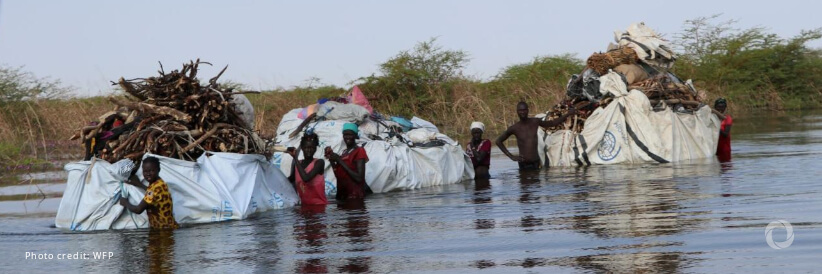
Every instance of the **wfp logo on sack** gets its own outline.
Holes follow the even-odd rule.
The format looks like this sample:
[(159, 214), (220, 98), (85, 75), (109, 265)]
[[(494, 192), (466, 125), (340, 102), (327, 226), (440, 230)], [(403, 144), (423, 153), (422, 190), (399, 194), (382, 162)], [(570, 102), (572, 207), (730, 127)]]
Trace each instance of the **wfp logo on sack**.
[(617, 157), (621, 151), (621, 147), (618, 147), (617, 144), (616, 139), (613, 133), (609, 131), (606, 131), (600, 143), (597, 153), (600, 159), (604, 161), (609, 161)]
[[(774, 221), (768, 224), (765, 230), (766, 240), (767, 244), (772, 248), (777, 250), (786, 248), (792, 245), (794, 239), (794, 235), (792, 225), (788, 222), (784, 220), (780, 220), (778, 221)], [(786, 240), (784, 241), (775, 242), (773, 239), (773, 230), (776, 228), (784, 228), (786, 231)]]
[(285, 201), (284, 200), (278, 193), (272, 193), (272, 198), (268, 200), (269, 206), (271, 206), (273, 208), (283, 208), (284, 206)]
[(281, 168), (282, 160), (282, 154), (284, 153), (279, 152), (277, 153), (273, 153), (272, 158), (272, 164), (279, 168), (280, 166)]

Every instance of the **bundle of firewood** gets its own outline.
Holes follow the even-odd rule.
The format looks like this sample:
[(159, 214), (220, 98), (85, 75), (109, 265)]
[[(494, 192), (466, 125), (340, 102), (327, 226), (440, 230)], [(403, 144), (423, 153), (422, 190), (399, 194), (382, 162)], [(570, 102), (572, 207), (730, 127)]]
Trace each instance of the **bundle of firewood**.
[(586, 120), (596, 108), (599, 104), (593, 103), (584, 98), (579, 98), (573, 99), (567, 98), (552, 107), (552, 109), (546, 112), (546, 120), (551, 120), (556, 119), (568, 113), (569, 107), (573, 105), (576, 110), (577, 108), (577, 114), (572, 116), (567, 117), (566, 121), (559, 125), (544, 129), (548, 132), (553, 132), (566, 129), (571, 130), (577, 133), (582, 132)]
[(654, 105), (659, 102), (663, 101), (670, 105), (682, 104), (687, 109), (694, 109), (700, 106), (700, 103), (694, 91), (686, 85), (675, 82), (667, 75), (662, 74), (657, 76), (637, 83), (633, 85), (629, 86), (629, 90), (636, 89), (642, 91)]
[[(161, 63), (158, 77), (140, 78), (129, 80), (121, 79), (112, 85), (118, 85), (127, 93), (127, 98), (108, 98), (119, 108), (114, 114), (116, 118), (124, 120), (124, 124), (119, 127), (112, 127), (101, 120), (99, 125), (82, 128), (75, 138), (83, 137), (83, 141), (93, 138), (106, 142), (105, 147), (100, 151), (98, 156), (108, 161), (112, 162), (125, 158), (140, 159), (145, 152), (185, 160), (195, 160), (206, 151), (242, 153), (247, 154), (265, 154), (266, 143), (244, 123), (232, 102), (232, 96), (239, 94), (256, 92), (235, 91), (231, 88), (221, 88), (217, 81), (227, 67), (206, 83), (201, 84), (197, 78), (198, 66), (205, 63), (198, 60), (183, 65), (182, 70), (175, 70), (169, 73), (164, 72)], [(109, 131), (116, 133), (106, 139), (103, 133)]]
[(600, 75), (604, 75), (608, 73), (608, 70), (623, 64), (633, 64), (638, 62), (638, 56), (634, 49), (627, 47), (620, 47), (620, 48), (603, 53), (594, 53), (587, 59), (586, 63), (588, 68), (591, 68)]

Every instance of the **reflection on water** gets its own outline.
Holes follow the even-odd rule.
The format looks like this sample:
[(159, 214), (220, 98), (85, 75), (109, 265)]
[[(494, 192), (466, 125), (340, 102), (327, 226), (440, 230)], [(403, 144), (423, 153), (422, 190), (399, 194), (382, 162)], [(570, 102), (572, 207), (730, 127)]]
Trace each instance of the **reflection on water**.
[[(92, 247), (88, 249), (95, 249), (101, 252), (114, 252), (114, 257), (109, 260), (118, 262), (117, 272), (124, 272), (165, 273), (173, 272), (175, 269), (174, 265), (175, 261), (175, 249), (178, 248), (175, 239), (174, 230), (153, 230), (144, 229), (115, 234), (118, 240), (109, 242), (98, 242)], [(99, 268), (95, 267), (93, 271), (104, 271), (109, 270), (103, 265), (98, 265)], [(97, 263), (107, 261), (102, 259), (85, 261)], [(102, 233), (92, 233), (92, 235)]]
[(148, 237), (147, 256), (149, 259), (148, 273), (152, 273), (169, 272), (174, 270), (173, 264), (174, 260), (174, 246), (175, 248), (174, 234), (174, 230), (150, 230)]
[(295, 272), (304, 273), (328, 273), (328, 267), (321, 255), (325, 252), (324, 247), (324, 242), (328, 237), (325, 231), (326, 227), (323, 220), (325, 213), (325, 205), (305, 205), (298, 208), (299, 218), (294, 226), (294, 235), (299, 241), (298, 246), (300, 249), (296, 252), (299, 254), (307, 254), (309, 258), (298, 260)]
[[(345, 212), (345, 231), (340, 236), (346, 238), (350, 247), (344, 251), (354, 253), (365, 252), (373, 250), (369, 233), (370, 222), (364, 200), (351, 200), (338, 205), (338, 208)], [(340, 272), (362, 273), (370, 271), (371, 256), (355, 256), (347, 258), (345, 264), (337, 269)]]
[(474, 212), (476, 218), (474, 221), (475, 229), (479, 230), (492, 229), (495, 227), (495, 220), (491, 216), (491, 207), (489, 204), (493, 203), (492, 192), (490, 191), (491, 185), (489, 179), (476, 179), (474, 187), (474, 197), (471, 202), (476, 205)]
[[(496, 154), (492, 158), (492, 179), (410, 191), (376, 194), (363, 201), (315, 207), (300, 207), (266, 213), (251, 220), (189, 226), (164, 233), (145, 230), (73, 234), (51, 228), (58, 199), (50, 198), (38, 203), (28, 199), (0, 199), (0, 236), (0, 272), (67, 270), (72, 271), (269, 273), (406, 272), (524, 272), (815, 272), (822, 242), (822, 207), (820, 178), (822, 174), (822, 114), (769, 117), (736, 117), (733, 132), (733, 160), (723, 163), (710, 159), (683, 163), (557, 168), (545, 171), (519, 172), (514, 163)], [(23, 252), (115, 252), (114, 260), (30, 261), (22, 259)], [(773, 250), (765, 243), (764, 227), (778, 219), (792, 223), (796, 240), (789, 248)], [(32, 192), (20, 186), (6, 186), (0, 192), (18, 195)], [(785, 229), (774, 233), (774, 240), (785, 240)], [(52, 193), (55, 187), (41, 181), (40, 185)]]

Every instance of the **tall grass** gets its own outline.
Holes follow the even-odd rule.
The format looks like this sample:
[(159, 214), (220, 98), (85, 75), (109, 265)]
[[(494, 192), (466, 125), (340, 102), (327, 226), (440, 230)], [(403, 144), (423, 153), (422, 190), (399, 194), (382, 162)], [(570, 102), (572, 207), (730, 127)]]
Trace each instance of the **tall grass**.
[(38, 159), (48, 160), (64, 157), (68, 154), (77, 153), (82, 150), (79, 143), (69, 142), (68, 138), (72, 135), (74, 130), (82, 126), (89, 121), (94, 120), (112, 107), (105, 98), (99, 97), (92, 98), (61, 100), (34, 100), (6, 103), (0, 111), (0, 164), (7, 164), (21, 159), (21, 155)]
[[(361, 87), (366, 96), (376, 98), (371, 102), (375, 109), (386, 114), (405, 116), (418, 116), (434, 123), (446, 134), (461, 140), (469, 136), (468, 127), (473, 120), (486, 123), (486, 138), (493, 138), (516, 120), (515, 106), (521, 99), (529, 103), (532, 115), (545, 111), (565, 96), (565, 85), (571, 75), (583, 71), (583, 60), (571, 55), (535, 57), (531, 62), (505, 67), (493, 79), (482, 81), (463, 75), (462, 70), (468, 62), (468, 54), (461, 51), (441, 49), (433, 39), (419, 44), (411, 50), (401, 52), (380, 66), (380, 74), (360, 78), (355, 84)], [(782, 39), (759, 28), (735, 31), (726, 24), (712, 24), (712, 17), (689, 20), (676, 42), (682, 53), (673, 71), (683, 79), (693, 78), (698, 89), (707, 91), (707, 103), (718, 97), (729, 97), (729, 111), (736, 112), (764, 109), (771, 110), (816, 108), (822, 104), (822, 50), (807, 48), (806, 42), (822, 38), (822, 29), (807, 31), (788, 39)], [(76, 130), (113, 107), (104, 97), (48, 100), (36, 99), (0, 103), (0, 165), (24, 158), (47, 159), (81, 150), (81, 144), (66, 141)], [(314, 103), (321, 98), (343, 95), (348, 89), (332, 86), (307, 86), (273, 90), (248, 96), (255, 109), (257, 129), (263, 137), (273, 137), (282, 116), (290, 110)]]

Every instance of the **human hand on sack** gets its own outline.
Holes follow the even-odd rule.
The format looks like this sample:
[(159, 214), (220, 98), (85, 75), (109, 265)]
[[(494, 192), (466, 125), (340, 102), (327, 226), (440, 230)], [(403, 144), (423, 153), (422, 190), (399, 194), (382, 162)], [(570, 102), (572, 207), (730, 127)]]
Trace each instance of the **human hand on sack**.
[(285, 152), (293, 158), (295, 158), (297, 157), (296, 148), (292, 147), (288, 147)]
[(126, 198), (122, 198), (122, 196), (119, 200), (119, 204), (122, 206), (126, 207), (127, 204), (129, 204), (128, 200)]

